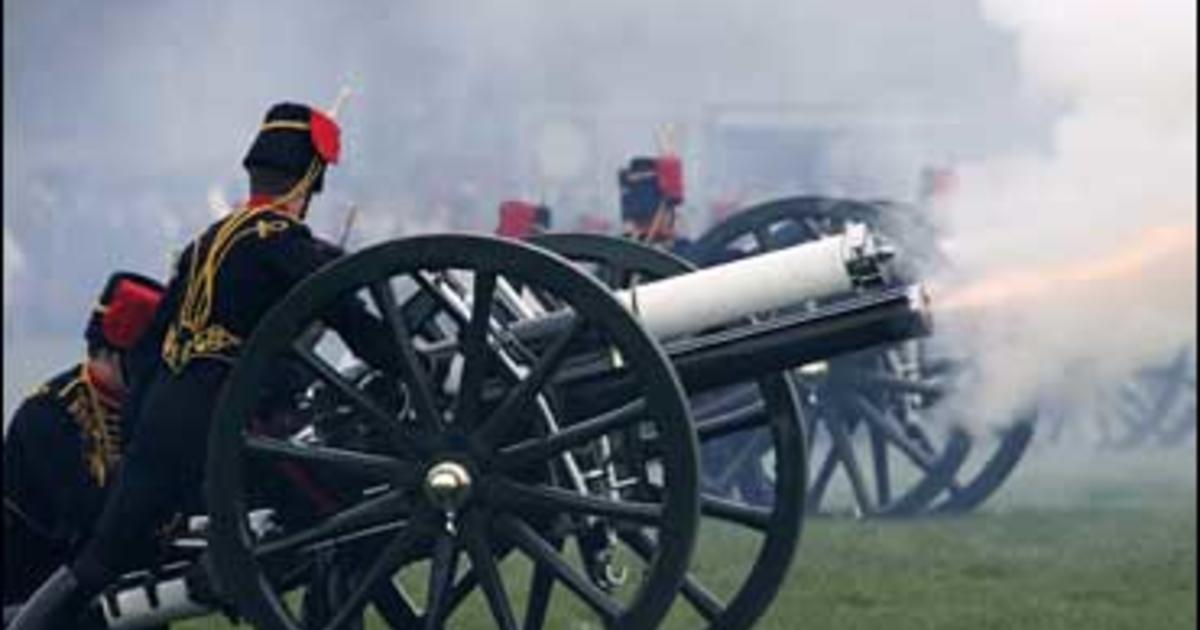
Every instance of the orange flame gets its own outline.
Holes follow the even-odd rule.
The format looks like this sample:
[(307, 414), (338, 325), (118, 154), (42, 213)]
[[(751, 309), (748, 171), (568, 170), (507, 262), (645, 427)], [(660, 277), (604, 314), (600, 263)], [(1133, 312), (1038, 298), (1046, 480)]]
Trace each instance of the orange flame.
[(1106, 258), (1070, 263), (1056, 267), (1015, 271), (1000, 274), (956, 290), (935, 301), (941, 310), (959, 310), (992, 306), (1018, 299), (1043, 295), (1053, 291), (1061, 291), (1069, 287), (1140, 276), (1149, 266), (1189, 250), (1195, 256), (1196, 240), (1195, 225), (1157, 226), (1143, 233), (1127, 247)]

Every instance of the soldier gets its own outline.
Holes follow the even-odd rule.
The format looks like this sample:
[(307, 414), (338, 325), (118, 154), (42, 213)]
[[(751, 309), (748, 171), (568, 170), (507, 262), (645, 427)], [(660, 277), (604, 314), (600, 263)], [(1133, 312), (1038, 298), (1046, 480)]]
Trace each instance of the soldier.
[[(82, 607), (123, 572), (137, 568), (135, 550), (144, 550), (149, 534), (176, 510), (181, 502), (200, 493), (208, 434), (214, 404), (241, 346), (262, 316), (298, 282), (341, 254), (340, 248), (315, 238), (304, 223), (312, 196), (322, 190), (326, 166), (338, 161), (341, 130), (331, 117), (305, 105), (282, 103), (271, 107), (243, 163), (249, 174), (250, 200), (194, 238), (178, 260), (163, 305), (166, 328), (161, 349), (162, 362), (148, 383), (132, 444), (93, 535), (76, 560), (56, 571), (29, 601), (13, 624), (16, 630), (71, 628)], [(355, 296), (348, 296), (323, 316), (355, 353), (372, 365), (395, 373), (398, 363), (386, 326)]]
[(626, 237), (673, 251), (687, 257), (689, 242), (677, 233), (677, 208), (683, 201), (682, 163), (675, 155), (665, 155), (656, 158), (646, 157), (635, 157), (630, 160), (628, 167), (620, 170), (618, 178), (621, 194), (622, 229)]
[(87, 358), (49, 380), (23, 402), (12, 419), (3, 445), (4, 473), (4, 606), (22, 602), (58, 565), (68, 560), (90, 533), (99, 514), (131, 428), (120, 421), (122, 405), (137, 374), (144, 371), (146, 355), (137, 344), (150, 326), (164, 290), (160, 283), (135, 273), (117, 272), (109, 278), (86, 326)]
[(500, 221), (496, 231), (496, 235), (520, 239), (548, 232), (551, 227), (551, 212), (547, 206), (516, 200), (501, 202), (499, 210)]
[[(623, 229), (625, 236), (671, 252), (685, 259), (696, 262), (691, 241), (680, 236), (676, 229), (678, 219), (676, 209), (684, 199), (681, 161), (677, 156), (668, 154), (657, 157), (633, 157), (626, 168), (619, 172)], [(769, 505), (769, 490), (753, 466), (735, 464), (735, 458), (745, 443), (754, 437), (748, 434), (735, 434), (703, 445), (701, 456), (702, 470), (707, 480), (723, 476), (727, 466), (738, 466), (733, 482), (749, 502)]]

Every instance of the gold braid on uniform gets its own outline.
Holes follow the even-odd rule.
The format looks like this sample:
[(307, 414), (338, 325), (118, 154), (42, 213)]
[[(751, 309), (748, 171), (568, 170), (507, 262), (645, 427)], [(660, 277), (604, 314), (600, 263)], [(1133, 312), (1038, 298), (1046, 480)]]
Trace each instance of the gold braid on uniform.
[(186, 289), (177, 320), (170, 325), (164, 339), (162, 354), (164, 361), (173, 372), (179, 373), (192, 358), (201, 357), (228, 359), (226, 352), (240, 345), (242, 340), (218, 322), (210, 321), (217, 276), (224, 259), (236, 243), (254, 234), (262, 239), (286, 229), (297, 219), (251, 221), (262, 211), (280, 207), (306, 193), (321, 172), (322, 164), (315, 158), (306, 173), (289, 192), (267, 203), (256, 206), (243, 206), (232, 214), (217, 230), (200, 263), (202, 236), (193, 241)]
[(105, 398), (91, 381), (85, 362), (81, 367), (80, 375), (59, 390), (57, 397), (64, 401), (69, 413), (82, 430), (84, 462), (88, 473), (99, 487), (105, 486), (111, 471), (120, 460), (122, 453), (120, 426), (120, 403)]

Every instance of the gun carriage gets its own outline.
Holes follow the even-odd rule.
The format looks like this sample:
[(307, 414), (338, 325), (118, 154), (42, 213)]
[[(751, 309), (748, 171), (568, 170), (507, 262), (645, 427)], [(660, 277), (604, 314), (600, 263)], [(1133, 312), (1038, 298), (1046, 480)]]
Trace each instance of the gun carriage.
[[(248, 341), (218, 404), (208, 448), (205, 536), (176, 542), (207, 550), (188, 559), (205, 567), (210, 584), (178, 565), (130, 578), (106, 599), (112, 627), (133, 627), (218, 605), (263, 628), (356, 628), (374, 618), (391, 627), (440, 627), (449, 622), (513, 628), (558, 627), (570, 619), (591, 618), (604, 627), (653, 628), (669, 614), (694, 620), (693, 627), (747, 628), (765, 611), (787, 572), (800, 536), (807, 479), (805, 426), (789, 369), (874, 345), (923, 336), (929, 329), (927, 302), (919, 285), (877, 290), (888, 257), (864, 230), (856, 229), (719, 269), (691, 271), (685, 262), (631, 243), (602, 237), (552, 236), (531, 244), (478, 236), (424, 236), (389, 242), (353, 254), (304, 281), (268, 314)], [(365, 365), (320, 321), (323, 311), (348, 294), (362, 297), (392, 331), (397, 369)], [(722, 440), (772, 452), (768, 492), (752, 495), (720, 481)], [(868, 289), (818, 308), (789, 308), (819, 298), (853, 292)], [(708, 548), (694, 556), (698, 539)]]
[[(830, 486), (840, 471), (848, 484), (851, 509), (858, 516), (910, 516), (924, 513), (969, 511), (982, 503), (1002, 485), (1025, 453), (1033, 433), (1033, 413), (1005, 422), (991, 435), (972, 435), (961, 427), (971, 423), (936, 405), (972, 376), (970, 357), (944, 355), (922, 341), (908, 340), (806, 366), (794, 371), (809, 428), (811, 461), (815, 464), (809, 489), (809, 508), (813, 511), (830, 511)], [(896, 245), (898, 257), (892, 282), (907, 282), (945, 261), (940, 255), (934, 227), (918, 209), (893, 202), (869, 202), (813, 196), (796, 196), (751, 206), (711, 228), (695, 242), (694, 256), (702, 266), (716, 265), (819, 239), (857, 222), (872, 227)]]
[[(1119, 451), (1141, 448), (1170, 448), (1191, 443), (1196, 427), (1196, 392), (1195, 388), (1196, 352), (1194, 346), (1181, 348), (1166, 360), (1138, 368), (1114, 383), (1112, 378), (1096, 377), (1083, 392), (1043, 396), (1039, 422), (1042, 426), (1040, 442), (1050, 447), (1083, 442), (1104, 450)], [(1095, 422), (1079, 423), (1080, 418), (1071, 417), (1071, 410), (1082, 406), (1088, 409), (1088, 415)], [(1078, 367), (1080, 375), (1089, 375), (1088, 365)], [(1092, 405), (1080, 405), (1080, 398), (1091, 401)], [(1078, 378), (1085, 383), (1089, 383), (1088, 378)]]

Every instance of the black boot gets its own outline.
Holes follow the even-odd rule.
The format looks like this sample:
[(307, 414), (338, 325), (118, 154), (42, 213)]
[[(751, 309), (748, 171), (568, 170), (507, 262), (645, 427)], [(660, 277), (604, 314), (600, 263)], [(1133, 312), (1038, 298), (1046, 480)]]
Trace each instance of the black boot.
[(87, 606), (92, 595), (83, 591), (74, 573), (69, 568), (64, 566), (55, 571), (38, 589), (21, 608), (13, 622), (4, 630), (74, 630), (79, 627), (77, 621)]

